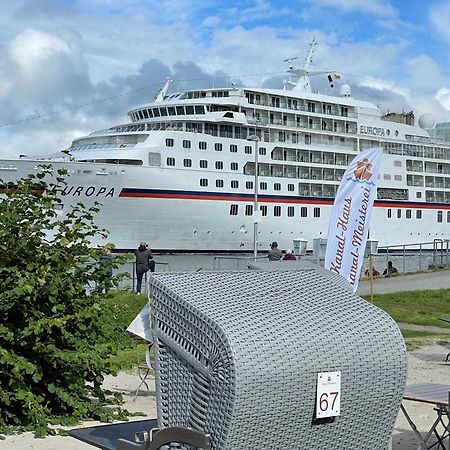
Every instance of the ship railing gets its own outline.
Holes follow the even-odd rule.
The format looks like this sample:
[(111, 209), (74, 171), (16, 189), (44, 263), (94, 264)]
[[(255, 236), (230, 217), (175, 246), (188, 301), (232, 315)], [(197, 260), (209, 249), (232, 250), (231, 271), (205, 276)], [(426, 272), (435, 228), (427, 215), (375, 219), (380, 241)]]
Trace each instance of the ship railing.
[(387, 268), (388, 261), (392, 260), (395, 267), (403, 274), (413, 271), (421, 272), (425, 270), (448, 268), (450, 265), (450, 239), (434, 239), (433, 241), (406, 244), (392, 245), (383, 247), (379, 247), (379, 252), (384, 254), (385, 263)]
[(445, 140), (440, 138), (428, 137), (424, 137), (408, 135), (405, 135), (405, 139), (408, 141), (414, 142), (425, 143), (438, 143), (447, 147), (448, 146), (450, 145), (448, 141)]
[[(134, 261), (129, 261), (124, 264), (114, 271), (114, 273), (125, 273), (127, 274), (119, 284), (118, 287), (120, 289), (124, 289), (131, 288), (134, 292), (136, 289), (137, 282), (136, 265)], [(155, 257), (155, 272), (163, 272), (170, 271), (170, 264), (167, 262), (157, 261)], [(142, 291), (143, 293), (147, 292), (147, 279), (150, 272), (144, 274), (142, 285)]]
[(224, 256), (215, 256), (213, 260), (213, 270), (232, 270), (247, 269), (250, 262), (255, 262), (255, 260), (267, 260), (267, 255), (254, 257), (255, 256), (230, 256), (228, 255)]
[(291, 105), (290, 107), (287, 103), (281, 102), (278, 106), (274, 103), (268, 101), (262, 100), (247, 100), (250, 105), (254, 104), (256, 105), (263, 106), (280, 109), (286, 109), (294, 111), (300, 111), (331, 116), (340, 117), (344, 117), (357, 118), (358, 114), (354, 112), (347, 112), (343, 115), (340, 110), (336, 109), (329, 111), (325, 111), (317, 109), (313, 111), (310, 107), (306, 106), (298, 106)]

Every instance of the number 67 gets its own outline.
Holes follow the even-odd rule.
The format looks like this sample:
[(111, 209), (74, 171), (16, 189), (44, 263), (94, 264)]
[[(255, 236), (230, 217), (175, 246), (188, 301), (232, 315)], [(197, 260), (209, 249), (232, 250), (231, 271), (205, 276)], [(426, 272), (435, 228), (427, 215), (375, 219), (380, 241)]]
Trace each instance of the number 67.
[(320, 410), (323, 411), (327, 411), (329, 407), (329, 403), (328, 396), (332, 397), (331, 410), (333, 410), (335, 406), (336, 400), (338, 396), (339, 392), (330, 392), (329, 394), (327, 393), (323, 393), (320, 397), (319, 406), (320, 404)]

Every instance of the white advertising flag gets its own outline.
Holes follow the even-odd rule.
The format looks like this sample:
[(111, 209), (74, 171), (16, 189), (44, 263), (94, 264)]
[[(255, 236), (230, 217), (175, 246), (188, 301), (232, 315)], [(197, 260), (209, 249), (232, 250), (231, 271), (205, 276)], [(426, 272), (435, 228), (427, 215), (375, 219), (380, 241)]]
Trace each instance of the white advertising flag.
[(357, 290), (361, 268), (363, 262), (373, 203), (376, 196), (376, 187), (383, 148), (378, 147), (369, 149), (358, 154), (352, 161), (345, 172), (335, 198), (331, 215), (327, 241), (325, 260), (325, 268), (346, 278), (352, 286), (354, 292)]

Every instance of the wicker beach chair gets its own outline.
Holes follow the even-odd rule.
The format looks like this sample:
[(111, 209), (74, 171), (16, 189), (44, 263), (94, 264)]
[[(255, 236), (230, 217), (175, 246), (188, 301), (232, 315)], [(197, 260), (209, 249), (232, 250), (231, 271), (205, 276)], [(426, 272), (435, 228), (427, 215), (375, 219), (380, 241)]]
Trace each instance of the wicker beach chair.
[[(386, 313), (356, 296), (339, 277), (319, 267), (299, 264), (286, 267), (237, 272), (168, 273), (154, 275), (149, 282), (151, 301), (151, 319), (154, 336), (158, 427), (186, 427), (210, 434), (214, 450), (272, 450), (329, 448), (347, 450), (355, 449), (386, 450), (400, 406), (406, 379), (406, 350), (402, 336), (396, 324)], [(320, 372), (342, 371), (340, 415), (327, 420), (315, 420), (317, 377)]]

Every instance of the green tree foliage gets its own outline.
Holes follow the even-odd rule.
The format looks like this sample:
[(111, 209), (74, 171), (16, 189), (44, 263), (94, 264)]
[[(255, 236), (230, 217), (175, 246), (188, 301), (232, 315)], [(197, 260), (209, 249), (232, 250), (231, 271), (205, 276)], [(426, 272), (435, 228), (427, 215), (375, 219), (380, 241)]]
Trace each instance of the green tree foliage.
[(70, 425), (80, 420), (93, 419), (105, 421), (126, 417), (127, 412), (110, 405), (120, 405), (122, 397), (103, 390), (101, 386), (105, 375), (114, 373), (108, 358), (116, 353), (122, 330), (118, 330), (115, 319), (120, 313), (104, 306), (106, 299), (95, 286), (110, 287), (118, 284), (118, 278), (109, 276), (111, 268), (123, 263), (123, 257), (117, 256), (105, 259), (103, 250), (90, 248), (90, 239), (99, 235), (106, 237), (106, 232), (95, 225), (94, 218), (99, 209), (98, 203), (89, 208), (80, 203), (61, 214), (61, 194), (66, 185), (64, 171), (55, 172), (50, 166), (43, 166), (40, 172), (18, 181), (14, 187), (0, 181), (2, 196), (0, 203), (0, 432), (6, 433), (21, 430), (34, 430), (37, 437), (53, 432), (47, 424)]

